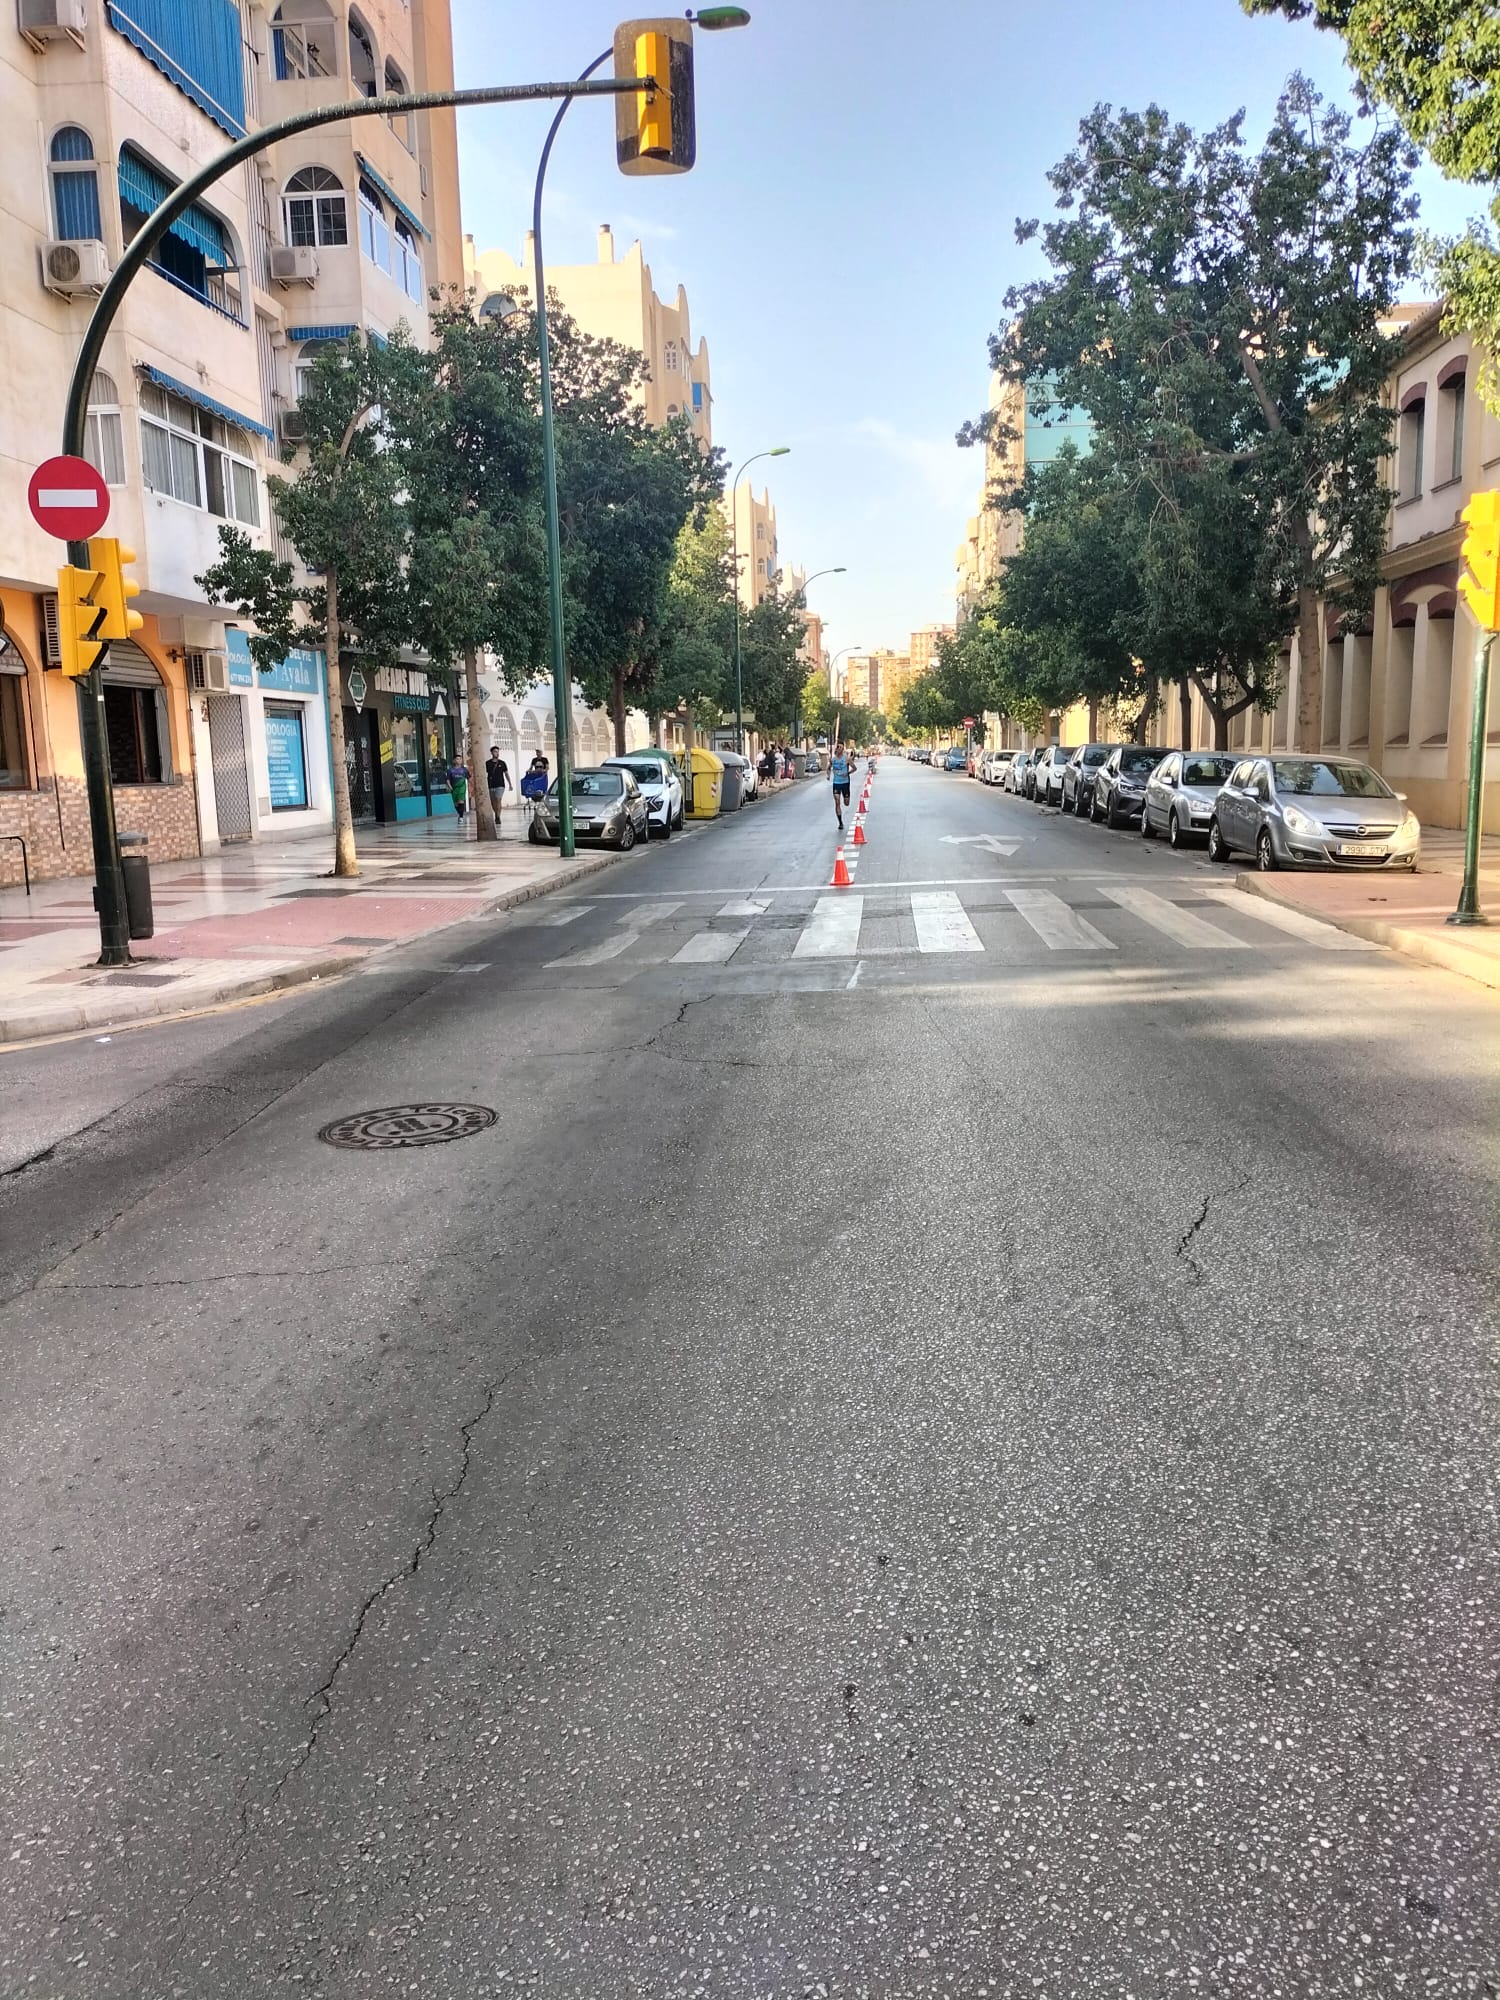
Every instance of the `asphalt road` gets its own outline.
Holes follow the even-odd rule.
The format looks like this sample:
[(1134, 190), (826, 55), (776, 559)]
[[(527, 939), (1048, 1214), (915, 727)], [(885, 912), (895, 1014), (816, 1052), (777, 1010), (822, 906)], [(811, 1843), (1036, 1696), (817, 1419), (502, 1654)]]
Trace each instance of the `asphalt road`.
[[(32, 1122), (0, 1181), (5, 1267), (0, 1452), (5, 1471), (2, 1993), (72, 2000), (326, 1996), (1010, 1995), (1052, 2000), (1486, 1995), (1500, 1988), (1493, 995), (1329, 933), (1288, 934), (1204, 862), (1041, 813), (956, 776), (882, 765), (853, 889), (834, 896), (829, 792), (810, 784), (607, 871), (582, 894), (447, 931), (334, 987), (196, 1025), (0, 1057), (0, 1092)], [(494, 1109), (479, 1135), (418, 1150), (336, 1151), (316, 1134), (345, 1113), (435, 1099)]]

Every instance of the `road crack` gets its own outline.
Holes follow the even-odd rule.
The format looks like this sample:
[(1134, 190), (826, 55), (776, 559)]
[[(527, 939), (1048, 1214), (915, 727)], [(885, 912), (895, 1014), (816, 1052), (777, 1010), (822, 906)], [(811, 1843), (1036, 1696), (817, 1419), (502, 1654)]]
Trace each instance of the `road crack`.
[(1214, 1203), (1240, 1192), (1249, 1185), (1251, 1176), (1247, 1174), (1227, 1187), (1209, 1190), (1204, 1196), (1198, 1213), (1178, 1241), (1174, 1253), (1176, 1260), (1183, 1262), (1189, 1271), (1191, 1284), (1198, 1285), (1204, 1281), (1203, 1267), (1191, 1253), (1190, 1247), (1206, 1223)]

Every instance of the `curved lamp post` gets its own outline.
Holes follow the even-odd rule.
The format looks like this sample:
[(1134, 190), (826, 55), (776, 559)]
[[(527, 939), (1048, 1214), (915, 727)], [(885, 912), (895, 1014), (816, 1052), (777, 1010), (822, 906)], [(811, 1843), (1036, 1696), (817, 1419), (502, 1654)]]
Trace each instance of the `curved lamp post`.
[(739, 479), (751, 466), (762, 458), (788, 455), (791, 447), (775, 447), (756, 453), (742, 463), (732, 476), (730, 485), (734, 598), (734, 618), (735, 718), (735, 746), (737, 754), (743, 754), (742, 674), (740, 599), (737, 534), (737, 490)]

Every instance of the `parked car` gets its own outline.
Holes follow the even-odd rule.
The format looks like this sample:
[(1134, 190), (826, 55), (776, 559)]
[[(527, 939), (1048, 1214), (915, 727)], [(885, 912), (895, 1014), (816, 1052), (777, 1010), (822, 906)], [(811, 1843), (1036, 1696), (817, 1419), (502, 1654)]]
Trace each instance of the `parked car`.
[(760, 792), (759, 769), (755, 760), (747, 758), (743, 781), (744, 785), (744, 797), (747, 802), (758, 799)]
[(1005, 789), (1018, 796), (1026, 797), (1032, 764), (1032, 752), (1022, 750), (1017, 752), (1004, 775), (1003, 783)]
[(674, 760), (666, 752), (654, 753), (645, 750), (607, 759), (602, 768), (627, 770), (634, 778), (646, 803), (648, 814), (648, 833), (654, 831), (666, 838), (683, 825), (685, 803), (683, 781)]
[(1114, 750), (1122, 746), (1110, 743), (1090, 743), (1081, 746), (1071, 753), (1061, 781), (1059, 803), (1064, 812), (1072, 811), (1076, 816), (1083, 817), (1090, 811), (1094, 783), (1098, 772)]
[(963, 748), (955, 745), (949, 749), (943, 761), (943, 768), (950, 772), (967, 770), (968, 762), (967, 754)]
[(1175, 850), (1207, 839), (1216, 796), (1238, 761), (1227, 753), (1191, 750), (1170, 752), (1151, 774), (1145, 792), (1141, 822), (1142, 836), (1149, 840), (1163, 832)]
[(1064, 776), (1074, 753), (1064, 746), (1054, 745), (1042, 751), (1034, 771), (1032, 796), (1042, 805), (1064, 804), (1063, 789)]
[(1132, 744), (1115, 749), (1098, 770), (1090, 801), (1090, 819), (1102, 819), (1110, 829), (1127, 825), (1142, 814), (1146, 785), (1152, 772), (1167, 754), (1165, 750)]
[(933, 758), (933, 754), (930, 748), (924, 747), (918, 747), (914, 753), (914, 761), (920, 764), (931, 765)]
[(823, 769), (822, 760), (818, 752), (814, 751), (806, 754), (803, 763), (803, 769), (804, 775), (819, 775)]
[[(645, 799), (632, 771), (618, 768), (592, 767), (574, 770), (571, 787), (574, 832), (577, 842), (604, 844), (627, 852), (649, 835), (649, 817)], [(555, 778), (530, 821), (529, 838), (534, 844), (553, 844), (560, 839), (559, 784)]]
[(1209, 827), (1208, 853), (1212, 861), (1227, 861), (1235, 851), (1254, 855), (1260, 870), (1305, 866), (1414, 869), (1420, 853), (1420, 824), (1399, 796), (1369, 764), (1337, 756), (1250, 757), (1237, 763), (1216, 799)]
[(985, 752), (980, 763), (978, 774), (984, 784), (1003, 787), (1008, 769), (1014, 760), (1016, 753), (1009, 749), (993, 748)]

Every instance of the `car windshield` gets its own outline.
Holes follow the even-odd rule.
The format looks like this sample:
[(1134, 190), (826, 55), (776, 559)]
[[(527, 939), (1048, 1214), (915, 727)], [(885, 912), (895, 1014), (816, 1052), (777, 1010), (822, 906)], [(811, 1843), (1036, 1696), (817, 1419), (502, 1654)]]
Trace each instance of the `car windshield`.
[(1207, 756), (1186, 760), (1183, 766), (1180, 783), (1189, 786), (1219, 786), (1226, 782), (1234, 766), (1234, 759), (1228, 756), (1212, 757)]
[(1393, 798), (1393, 791), (1374, 770), (1362, 764), (1331, 763), (1316, 759), (1277, 759), (1273, 766), (1277, 792), (1299, 795), (1316, 795)]
[(1103, 764), (1111, 753), (1108, 746), (1088, 748), (1084, 753), (1082, 761), (1084, 765), (1092, 767)]
[(658, 785), (666, 782), (664, 770), (660, 766), (648, 764), (644, 765), (631, 764), (627, 767), (639, 785)]
[[(574, 800), (594, 800), (618, 798), (624, 791), (624, 778), (619, 772), (599, 771), (575, 773), (572, 781), (571, 794)], [(555, 779), (547, 795), (555, 799), (558, 794), (558, 784)]]
[(1125, 753), (1121, 758), (1121, 772), (1136, 774), (1149, 773), (1161, 761), (1164, 753), (1160, 751), (1139, 750)]

